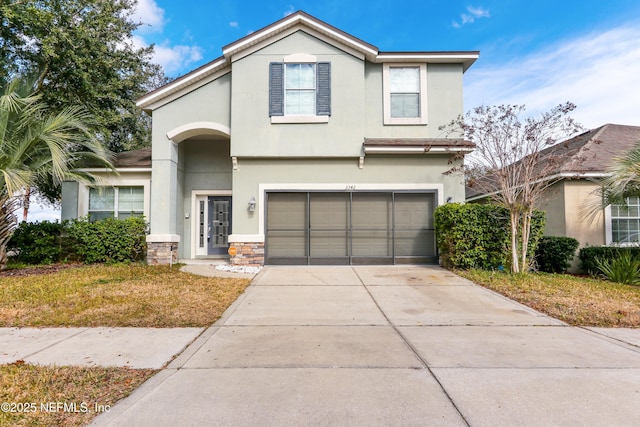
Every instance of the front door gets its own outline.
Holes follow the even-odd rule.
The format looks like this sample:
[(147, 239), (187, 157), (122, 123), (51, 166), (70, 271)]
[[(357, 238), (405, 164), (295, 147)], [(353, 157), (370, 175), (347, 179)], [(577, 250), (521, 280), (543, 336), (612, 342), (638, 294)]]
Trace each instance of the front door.
[(196, 224), (197, 229), (196, 242), (196, 256), (220, 255), (227, 254), (229, 246), (228, 237), (231, 233), (231, 197), (217, 196), (203, 196), (196, 197), (196, 207), (197, 211)]
[(213, 255), (226, 254), (229, 247), (228, 237), (231, 232), (231, 197), (226, 197), (208, 196), (208, 254)]

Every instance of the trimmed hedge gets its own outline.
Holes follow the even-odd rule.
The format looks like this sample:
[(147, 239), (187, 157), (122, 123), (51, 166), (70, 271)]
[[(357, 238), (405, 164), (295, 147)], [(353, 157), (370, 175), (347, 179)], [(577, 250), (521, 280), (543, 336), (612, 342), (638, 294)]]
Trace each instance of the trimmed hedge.
[(21, 223), (9, 243), (8, 249), (15, 251), (14, 260), (30, 264), (48, 264), (68, 260), (80, 261), (86, 263), (95, 263), (102, 262), (106, 263), (136, 261), (144, 260), (146, 252), (146, 233), (147, 225), (143, 217), (131, 217), (123, 220), (111, 218), (91, 223), (85, 218), (69, 220), (62, 223), (44, 221), (39, 223)]
[(147, 225), (143, 217), (130, 217), (123, 220), (108, 218), (100, 221), (90, 222), (85, 218), (70, 220), (65, 229), (67, 244), (76, 248), (74, 252), (78, 259), (86, 263), (108, 263), (144, 260), (146, 248), (146, 231)]
[(63, 227), (62, 223), (56, 222), (43, 221), (38, 223), (21, 222), (16, 229), (8, 243), (7, 249), (15, 253), (13, 259), (19, 262), (29, 264), (51, 264), (59, 261), (62, 253), (60, 241), (60, 237)]
[[(442, 265), (446, 267), (467, 269), (476, 268), (488, 270), (510, 265), (511, 254), (508, 250), (511, 237), (508, 209), (491, 204), (471, 204), (449, 203), (438, 207), (435, 211), (435, 223), (437, 244), (439, 249)], [(532, 220), (529, 248), (529, 257), (534, 256), (537, 245), (543, 234), (545, 217), (543, 212), (535, 211)]]
[(581, 262), (581, 267), (583, 271), (591, 275), (595, 275), (600, 273), (600, 270), (595, 259), (597, 258), (605, 262), (611, 262), (620, 257), (620, 255), (627, 253), (634, 259), (640, 260), (640, 247), (636, 246), (625, 247), (613, 246), (593, 246), (591, 247), (585, 247), (579, 250), (579, 258)]
[(540, 241), (536, 253), (536, 261), (539, 270), (548, 273), (564, 273), (570, 265), (570, 261), (574, 258), (579, 242), (575, 238), (558, 236), (544, 236)]

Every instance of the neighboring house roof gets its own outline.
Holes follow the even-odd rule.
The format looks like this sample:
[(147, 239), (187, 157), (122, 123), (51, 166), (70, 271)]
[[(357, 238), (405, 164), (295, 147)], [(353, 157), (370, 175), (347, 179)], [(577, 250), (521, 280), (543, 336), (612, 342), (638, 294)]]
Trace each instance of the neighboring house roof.
[[(111, 162), (116, 170), (125, 170), (129, 171), (150, 170), (152, 165), (151, 156), (151, 147), (141, 149), (122, 152), (118, 153), (114, 153)], [(104, 165), (93, 162), (88, 162), (82, 165), (82, 170), (93, 171), (108, 171), (111, 169), (105, 169)]]
[(332, 26), (302, 11), (298, 11), (276, 22), (223, 47), (223, 55), (204, 65), (143, 96), (137, 100), (136, 105), (146, 111), (150, 111), (219, 77), (229, 72), (233, 61), (241, 58), (273, 42), (302, 29), (319, 38), (352, 54), (376, 63), (395, 62), (457, 63), (463, 65), (463, 71), (467, 70), (479, 56), (479, 51), (401, 52), (380, 52), (378, 48)]
[(151, 157), (151, 147), (141, 149), (116, 153), (112, 162), (116, 169), (137, 168), (151, 168), (152, 164)]
[[(546, 149), (541, 152), (544, 158), (551, 156), (562, 159), (553, 170), (548, 173), (547, 178), (573, 178), (604, 177), (607, 173), (607, 169), (613, 165), (614, 159), (621, 156), (626, 152), (632, 149), (636, 144), (640, 144), (640, 127), (634, 126), (611, 124), (606, 124), (600, 127), (583, 133)], [(466, 200), (478, 198), (484, 193), (475, 188), (466, 187)]]
[(559, 163), (557, 169), (553, 172), (556, 174), (580, 176), (595, 173), (601, 175), (606, 174), (608, 168), (612, 166), (615, 158), (620, 156), (631, 149), (640, 142), (640, 127), (636, 126), (606, 124), (600, 127), (587, 132), (543, 150), (545, 157), (547, 153), (564, 158), (563, 162)]
[(401, 154), (418, 154), (430, 152), (434, 153), (441, 152), (460, 152), (467, 153), (472, 151), (475, 146), (472, 142), (461, 139), (431, 138), (366, 138), (363, 145), (365, 154), (373, 154), (377, 153), (384, 154), (396, 153)]

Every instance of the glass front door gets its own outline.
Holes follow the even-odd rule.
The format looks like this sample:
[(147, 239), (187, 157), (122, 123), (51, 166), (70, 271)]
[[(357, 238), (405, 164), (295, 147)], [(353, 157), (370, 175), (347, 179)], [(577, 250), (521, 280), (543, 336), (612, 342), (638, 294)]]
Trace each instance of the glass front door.
[(231, 197), (215, 196), (198, 196), (196, 200), (196, 225), (197, 229), (196, 240), (196, 256), (221, 255), (227, 254), (229, 246), (228, 238), (231, 233)]

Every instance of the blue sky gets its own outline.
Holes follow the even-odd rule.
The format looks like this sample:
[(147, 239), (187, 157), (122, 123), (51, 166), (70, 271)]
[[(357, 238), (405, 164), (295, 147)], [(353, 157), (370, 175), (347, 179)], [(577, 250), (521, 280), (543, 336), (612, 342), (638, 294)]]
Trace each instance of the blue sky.
[[(589, 129), (608, 123), (626, 124), (640, 126), (640, 1), (633, 0), (480, 0), (471, 2), (455, 0), (305, 0), (301, 1), (227, 0), (138, 0), (139, 4), (133, 18), (145, 24), (136, 33), (133, 41), (137, 46), (155, 44), (155, 58), (169, 76), (179, 76), (222, 55), (222, 47), (295, 11), (302, 10), (385, 51), (480, 50), (480, 59), (466, 72), (464, 83), (466, 111), (478, 105), (525, 104), (530, 112), (542, 112), (568, 100), (578, 105), (572, 116)], [(60, 214), (39, 210), (34, 202), (30, 220), (55, 219)]]
[(385, 51), (480, 50), (480, 59), (465, 73), (465, 110), (481, 104), (526, 104), (529, 111), (545, 111), (562, 102), (571, 101), (579, 106), (573, 115), (588, 129), (607, 123), (640, 125), (640, 3), (636, 0), (482, 0), (471, 2), (455, 0), (388, 0), (270, 1), (140, 0), (136, 18), (146, 24), (136, 34), (134, 42), (141, 45), (155, 43), (156, 59), (170, 76), (178, 76), (221, 55), (222, 47), (295, 11), (302, 10)]

